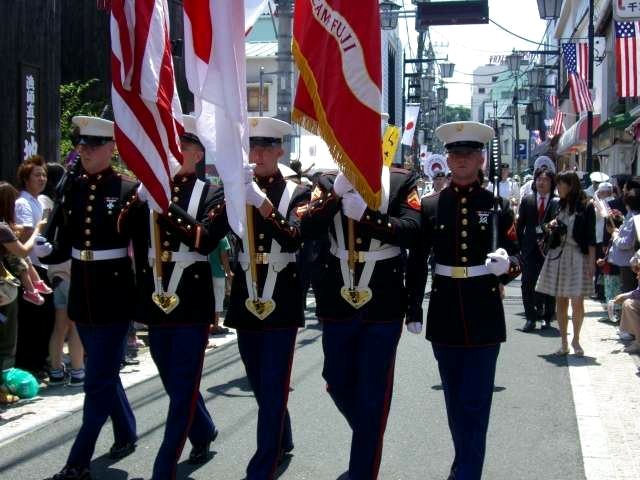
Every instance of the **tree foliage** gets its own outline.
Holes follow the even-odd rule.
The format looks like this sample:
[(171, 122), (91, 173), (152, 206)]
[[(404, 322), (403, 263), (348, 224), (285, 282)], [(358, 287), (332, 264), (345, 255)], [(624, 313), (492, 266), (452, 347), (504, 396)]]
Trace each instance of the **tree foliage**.
[(73, 145), (71, 139), (73, 130), (72, 119), (74, 115), (82, 115), (99, 116), (107, 102), (107, 99), (92, 99), (90, 95), (94, 86), (100, 81), (97, 79), (91, 79), (86, 81), (76, 81), (60, 85), (60, 129), (61, 133), (60, 150), (60, 156), (62, 160), (73, 149)]
[(445, 120), (444, 124), (448, 122), (463, 121), (467, 121), (471, 119), (471, 113), (470, 108), (458, 105), (446, 105)]

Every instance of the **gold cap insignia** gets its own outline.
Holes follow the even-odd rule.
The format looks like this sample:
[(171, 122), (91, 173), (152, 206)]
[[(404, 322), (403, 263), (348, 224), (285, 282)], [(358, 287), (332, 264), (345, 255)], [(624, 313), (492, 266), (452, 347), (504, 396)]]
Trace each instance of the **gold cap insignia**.
[(257, 126), (259, 122), (257, 118), (256, 120), (255, 118), (251, 120), (251, 127), (255, 127)]
[(460, 124), (462, 125), (458, 125), (457, 124), (456, 129), (458, 132), (462, 132), (464, 129), (464, 125)]

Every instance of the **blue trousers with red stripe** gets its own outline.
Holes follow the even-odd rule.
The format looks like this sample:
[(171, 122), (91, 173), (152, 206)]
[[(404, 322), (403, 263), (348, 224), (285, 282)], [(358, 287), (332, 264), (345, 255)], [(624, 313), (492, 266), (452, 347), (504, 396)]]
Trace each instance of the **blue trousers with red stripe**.
[(208, 339), (209, 325), (193, 325), (189, 326), (149, 326), (149, 341), (151, 355), (158, 369), (161, 380), (170, 400), (163, 440), (155, 460), (153, 470), (153, 480), (175, 479), (177, 465), (187, 438), (194, 445), (201, 445), (211, 440), (215, 431), (214, 423), (205, 405), (199, 390), (205, 350)]
[(327, 389), (335, 404), (347, 421), (352, 430), (352, 437), (349, 467), (349, 480), (373, 480), (377, 478), (380, 466), (384, 434), (392, 396), (396, 352), (402, 329), (402, 322), (382, 323), (365, 323), (362, 313), (358, 313), (351, 319), (344, 321), (323, 321), (323, 343), (324, 359), (323, 376), (327, 384)]
[(482, 347), (452, 347), (433, 344), (433, 349), (442, 381), (449, 426), (455, 450), (455, 457), (452, 465), (450, 478), (457, 480), (481, 480), (485, 452), (486, 438), (492, 401), (495, 373), (500, 344)]
[(112, 421), (115, 443), (121, 445), (130, 442), (135, 442), (137, 438), (135, 418), (122, 385), (119, 375), (126, 335), (128, 330), (128, 322), (114, 325), (94, 325), (77, 324), (77, 329), (86, 353), (84, 389), (85, 394), (82, 424), (74, 442), (67, 461), (67, 465), (80, 468), (89, 467), (100, 431), (109, 417)]
[(257, 448), (248, 465), (246, 480), (271, 480), (274, 476), (281, 452), (293, 450), (291, 423), (287, 406), (293, 357), (297, 332), (297, 327), (288, 329), (257, 331), (246, 331), (238, 330), (238, 345), (241, 357), (245, 367), (248, 379), (258, 404)]

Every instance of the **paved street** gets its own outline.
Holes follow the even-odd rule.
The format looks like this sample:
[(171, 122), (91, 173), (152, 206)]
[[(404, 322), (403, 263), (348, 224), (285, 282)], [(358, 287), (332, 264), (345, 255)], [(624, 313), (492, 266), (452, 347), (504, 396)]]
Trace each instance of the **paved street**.
[[(509, 341), (503, 346), (499, 362), (484, 478), (529, 480), (550, 479), (562, 480), (636, 478), (639, 467), (633, 458), (640, 430), (637, 402), (640, 380), (636, 376), (634, 358), (620, 353), (621, 345), (613, 341), (613, 326), (598, 321), (601, 311), (591, 302), (585, 325), (585, 359), (557, 359), (548, 355), (559, 347), (555, 330), (527, 335), (519, 331), (523, 321), (518, 281), (505, 290)], [(422, 338), (404, 333), (399, 348), (393, 401), (386, 435), (380, 478), (386, 480), (445, 479), (453, 455), (439, 379), (430, 345)], [(350, 432), (323, 389), (322, 371), (321, 328), (311, 318), (307, 328), (299, 333), (290, 402), (296, 447), (293, 456), (283, 466), (280, 479), (335, 479), (346, 470)], [(214, 445), (216, 454), (208, 464), (195, 469), (183, 461), (178, 478), (240, 480), (255, 446), (256, 406), (244, 377), (235, 342), (230, 342), (207, 354), (201, 389), (221, 433)], [(137, 417), (140, 439), (136, 453), (114, 464), (104, 456), (113, 440), (110, 427), (104, 428), (93, 465), (94, 479), (115, 480), (148, 478), (155, 453), (161, 440), (167, 401), (157, 377), (152, 377), (127, 389)], [(40, 479), (62, 467), (81, 418), (77, 411), (15, 440), (5, 439), (0, 449), (0, 474), (3, 479)], [(0, 423), (0, 435), (7, 426)]]

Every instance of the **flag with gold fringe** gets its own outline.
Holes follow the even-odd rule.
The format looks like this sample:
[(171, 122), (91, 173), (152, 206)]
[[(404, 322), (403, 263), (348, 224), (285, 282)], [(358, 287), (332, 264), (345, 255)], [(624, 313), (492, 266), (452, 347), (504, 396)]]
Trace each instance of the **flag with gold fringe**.
[(293, 33), (293, 54), (300, 72), (293, 112), (293, 120), (308, 130), (321, 136), (328, 145), (335, 160), (369, 206), (374, 209), (379, 207), (381, 188), (381, 174), (383, 162), (381, 146), (381, 90), (382, 86), (380, 21), (378, 0), (298, 0), (295, 5)]

